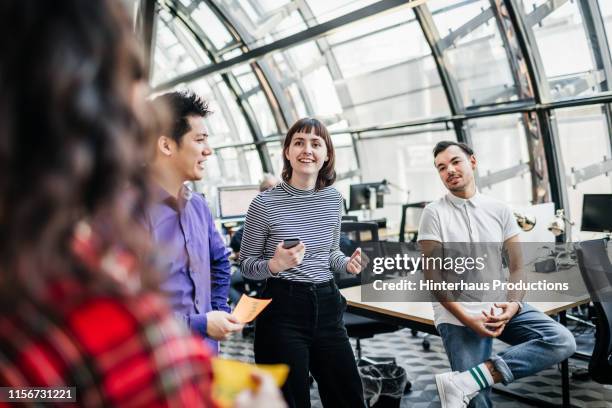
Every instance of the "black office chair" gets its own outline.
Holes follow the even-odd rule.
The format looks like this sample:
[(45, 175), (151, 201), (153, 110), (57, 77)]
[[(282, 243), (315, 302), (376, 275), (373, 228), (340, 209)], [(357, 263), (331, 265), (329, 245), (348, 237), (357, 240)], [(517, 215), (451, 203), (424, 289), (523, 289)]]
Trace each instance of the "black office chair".
[[(371, 241), (375, 242), (379, 241), (378, 230), (378, 224), (375, 222), (366, 222), (349, 221), (341, 223), (341, 231), (348, 235), (349, 239), (350, 239), (358, 244), (362, 242)], [(369, 232), (369, 239), (363, 239), (366, 232)]]
[[(430, 203), (427, 201), (423, 201), (421, 202), (403, 204), (401, 210), (401, 217), (399, 233), (399, 242), (407, 242), (406, 238), (406, 234), (407, 214), (408, 209), (417, 209), (421, 211)], [(422, 346), (425, 351), (430, 350), (429, 334), (425, 334), (425, 335), (422, 341)], [(412, 232), (408, 242), (412, 242), (416, 243), (418, 239), (418, 232)], [(413, 329), (411, 332), (413, 337), (415, 337), (419, 334), (417, 330)], [(420, 220), (420, 213), (419, 218)]]
[(357, 216), (349, 215), (342, 215), (341, 217), (341, 221), (351, 221), (356, 222), (358, 221), (358, 217)]
[[(406, 234), (405, 230), (407, 221), (406, 213), (409, 208), (423, 209), (430, 202), (424, 201), (423, 202), (411, 203), (402, 205), (401, 212), (401, 217), (399, 235), (399, 242), (406, 242)], [(416, 231), (410, 239), (411, 242), (416, 242), (418, 234)]]
[(596, 327), (596, 340), (593, 352), (590, 360), (588, 369), (592, 379), (603, 384), (612, 384), (612, 266), (606, 250), (606, 240), (600, 239), (598, 240), (584, 241), (577, 245), (576, 251), (579, 267), (586, 286), (592, 298), (597, 318)]
[[(398, 331), (398, 326), (380, 322), (374, 319), (369, 318), (346, 312), (343, 317), (344, 323), (349, 337), (356, 339), (356, 348), (358, 360), (362, 357), (360, 340), (366, 338), (370, 338), (377, 334)], [(355, 248), (359, 247), (362, 242), (371, 241), (378, 242), (378, 225), (374, 222), (343, 221), (341, 224), (341, 230), (351, 241), (351, 245), (345, 245), (343, 249), (346, 256), (351, 256)], [(336, 283), (341, 288), (356, 286), (362, 284), (359, 275), (347, 274), (335, 274)], [(369, 233), (369, 239), (366, 239), (366, 233)]]

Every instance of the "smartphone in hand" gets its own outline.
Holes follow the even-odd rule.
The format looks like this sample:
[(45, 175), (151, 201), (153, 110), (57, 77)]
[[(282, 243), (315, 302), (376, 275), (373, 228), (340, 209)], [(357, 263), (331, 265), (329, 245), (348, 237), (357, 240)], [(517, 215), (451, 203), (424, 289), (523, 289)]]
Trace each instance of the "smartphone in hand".
[(283, 247), (284, 249), (288, 249), (292, 248), (296, 246), (300, 243), (300, 239), (298, 238), (294, 238), (292, 239), (284, 239), (283, 242)]

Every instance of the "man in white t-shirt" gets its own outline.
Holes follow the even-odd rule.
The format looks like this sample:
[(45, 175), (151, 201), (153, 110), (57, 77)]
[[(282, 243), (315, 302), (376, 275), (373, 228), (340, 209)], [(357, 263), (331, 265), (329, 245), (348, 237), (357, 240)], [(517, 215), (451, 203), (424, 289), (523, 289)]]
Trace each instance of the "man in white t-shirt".
[[(434, 303), (435, 325), (441, 337), (453, 371), (435, 376), (442, 407), (490, 407), (490, 386), (499, 382), (507, 384), (519, 378), (531, 375), (566, 359), (575, 352), (575, 338), (566, 328), (519, 299), (511, 299), (499, 303), (444, 301)], [(471, 148), (465, 144), (449, 141), (437, 143), (433, 152), (435, 166), (449, 193), (426, 207), (422, 216), (418, 234), (419, 243), (425, 256), (429, 256), (444, 243), (476, 243), (499, 244), (498, 252), (507, 250), (510, 278), (521, 269), (518, 228), (510, 208), (504, 203), (477, 192), (474, 177), (477, 161)], [(494, 337), (512, 345), (500, 354), (492, 355), (492, 343)]]

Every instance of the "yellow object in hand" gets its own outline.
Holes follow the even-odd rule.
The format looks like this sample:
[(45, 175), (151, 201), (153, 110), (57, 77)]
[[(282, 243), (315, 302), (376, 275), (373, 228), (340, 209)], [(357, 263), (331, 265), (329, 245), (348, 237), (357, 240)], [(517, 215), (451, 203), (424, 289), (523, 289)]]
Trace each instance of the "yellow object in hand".
[(214, 378), (213, 383), (213, 398), (218, 403), (221, 408), (228, 408), (232, 406), (235, 399), (239, 393), (245, 390), (256, 390), (257, 386), (256, 382), (252, 379), (252, 374), (257, 371), (263, 372), (273, 377), (277, 385), (281, 387), (286, 380), (290, 368), (286, 364), (263, 365), (250, 364), (238, 361), (213, 358), (212, 362), (212, 366)]

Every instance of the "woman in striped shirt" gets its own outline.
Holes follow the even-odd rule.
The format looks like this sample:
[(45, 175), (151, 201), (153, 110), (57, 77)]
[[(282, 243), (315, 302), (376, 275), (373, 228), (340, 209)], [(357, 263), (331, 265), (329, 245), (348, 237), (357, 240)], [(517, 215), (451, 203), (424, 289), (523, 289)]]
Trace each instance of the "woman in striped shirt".
[[(268, 279), (263, 296), (274, 300), (257, 320), (255, 340), (255, 358), (257, 363), (284, 363), (290, 366), (289, 377), (282, 391), (290, 407), (310, 407), (309, 370), (317, 382), (322, 403), (328, 407), (364, 407), (362, 386), (342, 317), (347, 304), (334, 282), (332, 271), (345, 271), (355, 274), (361, 272), (361, 253), (359, 248), (349, 259), (339, 249), (342, 197), (332, 185), (335, 180), (335, 160), (334, 149), (328, 131), (320, 121), (307, 117), (295, 123), (288, 132), (283, 145), (283, 182), (274, 188), (258, 195), (250, 205), (246, 219), (240, 257), (243, 276), (252, 279)], [(299, 238), (299, 244), (291, 248), (284, 248), (282, 240)]]

